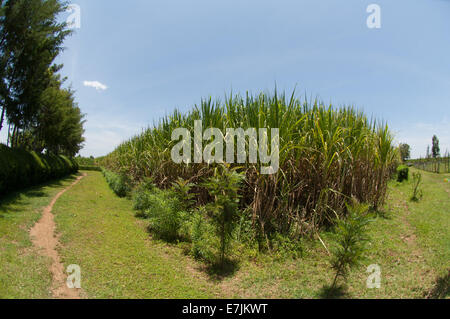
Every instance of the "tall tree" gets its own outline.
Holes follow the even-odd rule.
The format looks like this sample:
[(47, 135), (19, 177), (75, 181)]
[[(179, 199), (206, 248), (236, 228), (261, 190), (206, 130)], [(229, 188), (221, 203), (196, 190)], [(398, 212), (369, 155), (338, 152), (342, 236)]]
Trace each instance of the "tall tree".
[[(62, 49), (62, 44), (65, 37), (72, 32), (66, 29), (66, 24), (58, 21), (57, 16), (66, 9), (66, 4), (57, 0), (9, 0), (1, 2), (4, 14), (0, 31), (1, 51), (1, 62), (0, 101), (3, 115), (7, 117), (9, 123), (13, 124), (15, 132), (25, 129), (35, 121), (38, 112), (40, 96), (50, 83), (52, 73), (58, 70), (62, 66), (52, 65), (55, 59)], [(3, 126), (3, 116), (0, 120), (0, 130)]]
[(432, 154), (433, 158), (437, 158), (441, 155), (440, 154), (439, 140), (436, 135), (434, 135), (432, 139)]
[(6, 56), (4, 43), (6, 40), (6, 35), (4, 30), (5, 16), (5, 0), (0, 0), (0, 81), (0, 103), (1, 107), (0, 120), (0, 132), (2, 128), (6, 112), (4, 101), (5, 90), (4, 89), (4, 77), (6, 66)]
[[(83, 126), (84, 122), (84, 116), (74, 99), (74, 92), (70, 89), (61, 89), (62, 82), (58, 76), (54, 76), (52, 83), (44, 92), (41, 97), (41, 108), (39, 112), (37, 125), (35, 128), (35, 135), (39, 142), (35, 144), (41, 148), (45, 148), (48, 152), (56, 154), (64, 154), (71, 157), (76, 155), (82, 147), (84, 140), (83, 136), (84, 132)], [(38, 149), (35, 151), (42, 151), (42, 149)]]
[(404, 162), (410, 158), (410, 146), (408, 144), (404, 143), (403, 143), (399, 145), (399, 149), (402, 161)]

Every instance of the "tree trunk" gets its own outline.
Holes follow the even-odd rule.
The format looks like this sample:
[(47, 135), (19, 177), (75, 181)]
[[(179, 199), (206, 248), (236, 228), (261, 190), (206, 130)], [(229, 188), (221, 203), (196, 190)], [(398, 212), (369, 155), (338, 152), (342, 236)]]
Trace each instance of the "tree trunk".
[(7, 142), (7, 146), (10, 146), (11, 132), (11, 124), (9, 124), (8, 127), (8, 135)]
[(14, 126), (12, 138), (11, 147), (14, 148), (17, 146), (18, 129), (18, 128), (15, 124)]
[(6, 109), (4, 105), (2, 108), (2, 111), (0, 119), (0, 133), (3, 127), (4, 118)]

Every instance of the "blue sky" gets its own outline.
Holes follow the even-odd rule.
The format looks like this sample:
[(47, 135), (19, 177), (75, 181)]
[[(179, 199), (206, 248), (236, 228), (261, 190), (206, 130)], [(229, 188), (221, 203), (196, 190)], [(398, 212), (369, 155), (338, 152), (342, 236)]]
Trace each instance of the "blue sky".
[[(124, 140), (134, 135), (175, 108), (186, 110), (208, 96), (223, 98), (226, 93), (273, 91), (276, 82), (279, 90), (290, 92), (296, 85), (298, 93), (316, 96), (337, 106), (351, 104), (380, 119), (387, 121), (396, 135), (396, 141), (411, 144), (413, 157), (424, 155), (433, 135), (438, 134), (442, 152), (450, 148), (450, 18), (450, 0), (401, 0), (391, 1), (335, 0), (221, 1), (143, 0), (117, 1), (95, 0), (72, 1), (81, 7), (81, 27), (65, 44), (67, 48), (58, 60), (65, 65), (62, 71), (76, 91), (77, 100), (83, 112), (87, 114), (86, 133), (86, 145), (80, 154), (98, 156), (107, 154)], [(366, 22), (368, 15), (366, 9), (371, 2), (381, 6), (381, 29), (368, 29)]]

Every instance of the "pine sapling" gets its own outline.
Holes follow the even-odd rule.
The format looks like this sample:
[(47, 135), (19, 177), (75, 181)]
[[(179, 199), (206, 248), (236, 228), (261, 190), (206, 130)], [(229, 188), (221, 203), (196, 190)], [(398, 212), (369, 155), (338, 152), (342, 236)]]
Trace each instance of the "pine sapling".
[(339, 278), (346, 280), (351, 270), (352, 269), (360, 264), (364, 257), (363, 255), (366, 249), (366, 244), (369, 239), (366, 234), (366, 227), (370, 221), (367, 215), (368, 210), (368, 206), (355, 203), (351, 205), (347, 205), (348, 214), (347, 218), (338, 220), (337, 222), (335, 236), (335, 245), (332, 250), (331, 266), (335, 271), (335, 276), (331, 288), (335, 289)]
[(207, 209), (216, 230), (216, 233), (220, 240), (220, 264), (224, 267), (225, 256), (229, 249), (233, 232), (239, 220), (239, 216), (238, 212), (240, 196), (238, 192), (240, 188), (240, 185), (244, 178), (243, 174), (239, 173), (235, 170), (224, 165), (214, 169), (214, 176), (208, 179), (204, 186), (207, 188), (210, 195), (214, 200), (211, 204), (207, 205)]

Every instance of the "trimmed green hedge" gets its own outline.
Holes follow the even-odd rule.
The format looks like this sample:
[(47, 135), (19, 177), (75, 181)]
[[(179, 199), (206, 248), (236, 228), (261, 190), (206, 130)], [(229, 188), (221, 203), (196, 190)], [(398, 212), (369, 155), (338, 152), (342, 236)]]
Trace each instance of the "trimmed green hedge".
[(75, 160), (63, 156), (45, 155), (38, 154), (19, 149), (12, 149), (0, 143), (0, 196), (10, 192), (39, 184), (50, 180), (59, 178), (78, 172), (78, 165)]

